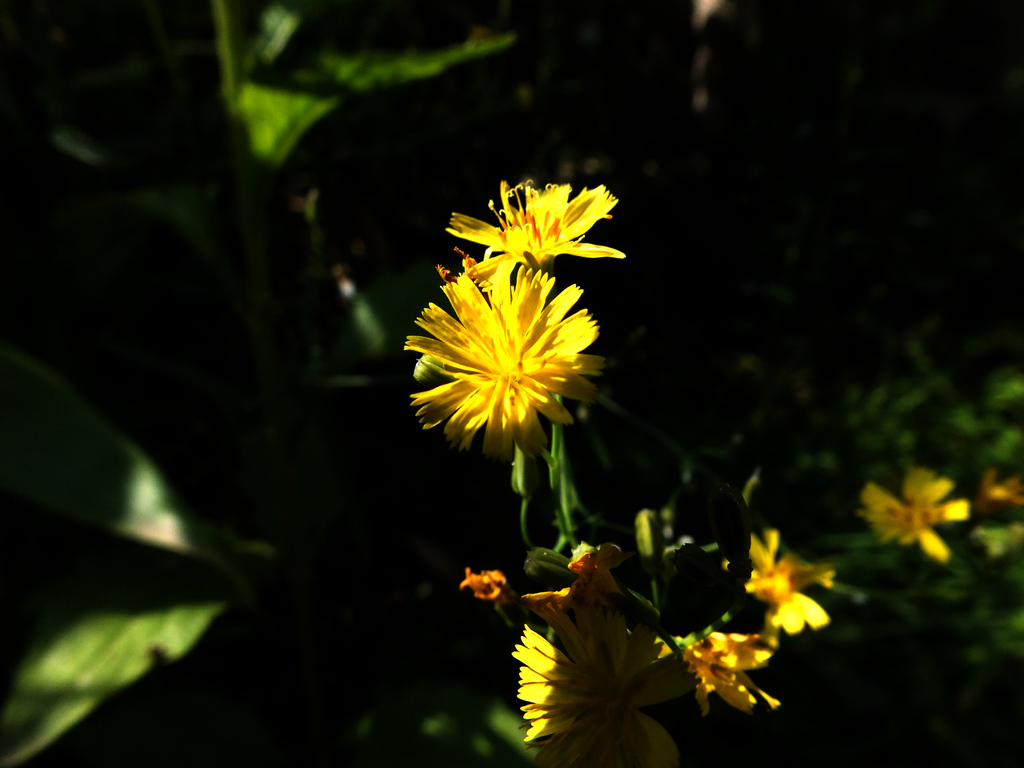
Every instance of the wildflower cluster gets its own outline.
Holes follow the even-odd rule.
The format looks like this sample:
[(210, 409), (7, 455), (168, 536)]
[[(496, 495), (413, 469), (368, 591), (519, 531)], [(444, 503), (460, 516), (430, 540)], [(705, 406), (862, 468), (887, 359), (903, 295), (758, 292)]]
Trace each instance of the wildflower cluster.
[[(608, 766), (612, 768), (670, 768), (679, 764), (679, 752), (665, 725), (654, 720), (643, 708), (693, 693), (695, 714), (709, 715), (711, 693), (748, 715), (760, 700), (772, 710), (781, 703), (757, 685), (750, 673), (763, 668), (780, 648), (781, 636), (825, 628), (831, 618), (819, 601), (836, 584), (832, 562), (808, 562), (784, 544), (780, 531), (749, 508), (760, 478), (756, 471), (742, 491), (719, 484), (708, 493), (707, 525), (715, 539), (701, 546), (677, 526), (672, 503), (661, 510), (641, 510), (634, 519), (637, 561), (650, 580), (649, 598), (626, 586), (615, 571), (633, 556), (609, 541), (593, 547), (577, 537), (582, 507), (570, 472), (563, 431), (575, 421), (564, 399), (594, 404), (605, 359), (587, 351), (598, 338), (598, 323), (587, 309), (576, 309), (584, 291), (576, 285), (556, 289), (553, 264), (559, 255), (624, 259), (622, 251), (583, 240), (619, 201), (602, 186), (571, 196), (569, 185), (502, 184), (499, 204), (489, 203), (496, 224), (453, 213), (448, 232), (485, 248), (479, 260), (458, 250), (463, 270), (457, 275), (438, 265), (442, 291), (452, 311), (430, 304), (416, 322), (429, 336), (409, 336), (405, 349), (421, 353), (415, 378), (428, 388), (411, 396), (425, 430), (445, 422), (444, 433), (452, 447), (467, 451), (482, 429), (482, 453), (491, 460), (512, 463), (512, 489), (520, 498), (520, 533), (528, 551), (525, 573), (546, 589), (519, 595), (501, 570), (467, 571), (461, 586), (491, 604), (522, 631), (513, 655), (521, 665), (519, 695), (527, 727), (525, 738), (540, 766)], [(860, 514), (883, 542), (918, 544), (928, 557), (945, 564), (953, 552), (935, 528), (971, 518), (971, 504), (965, 499), (950, 499), (954, 481), (917, 466), (908, 472), (899, 495), (870, 482), (862, 489)], [(705, 627), (706, 616), (685, 634), (663, 626), (661, 615), (673, 583), (717, 591), (731, 599), (730, 607)], [(1000, 481), (994, 469), (981, 478), (970, 535), (990, 547), (996, 540), (981, 523), (1024, 503), (1024, 485), (1018, 475)], [(556, 540), (550, 548), (534, 546), (526, 530), (542, 460), (547, 465)], [(725, 625), (740, 615), (756, 632), (723, 632)], [(1024, 548), (1024, 524), (1017, 535), (1010, 524), (999, 541), (1015, 540)], [(599, 516), (587, 515), (593, 531), (603, 525)], [(746, 605), (750, 597), (764, 606), (756, 612)], [(603, 396), (600, 403), (622, 410)]]

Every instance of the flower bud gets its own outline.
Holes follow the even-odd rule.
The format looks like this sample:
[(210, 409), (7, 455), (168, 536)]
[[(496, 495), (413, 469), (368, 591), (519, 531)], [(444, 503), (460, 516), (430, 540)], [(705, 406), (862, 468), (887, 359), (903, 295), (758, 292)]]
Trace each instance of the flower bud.
[(632, 590), (624, 592), (611, 592), (608, 596), (613, 606), (627, 617), (633, 619), (653, 628), (659, 628), (660, 613), (656, 607), (642, 595)]
[(539, 478), (537, 468), (537, 459), (528, 457), (524, 454), (519, 446), (515, 444), (511, 481), (512, 490), (522, 498), (527, 499), (531, 498), (539, 483)]
[(568, 569), (570, 559), (550, 549), (539, 547), (535, 547), (529, 551), (524, 566), (525, 573), (531, 578), (552, 590), (559, 590), (569, 586), (579, 578), (577, 574)]
[(677, 575), (678, 571), (674, 562), (676, 551), (672, 546), (664, 546), (662, 554), (662, 562), (661, 571), (663, 580), (669, 582)]
[(432, 388), (454, 381), (455, 379), (446, 369), (443, 362), (429, 355), (423, 355), (416, 362), (413, 374), (414, 379), (421, 385)]
[(711, 493), (708, 500), (708, 514), (711, 528), (720, 550), (729, 562), (728, 569), (736, 578), (744, 582), (751, 576), (752, 564), (749, 557), (751, 539), (750, 534), (751, 527), (750, 514), (742, 495), (731, 486), (722, 486)]
[(663, 572), (662, 554), (664, 549), (664, 538), (661, 524), (656, 513), (649, 509), (644, 509), (637, 514), (635, 520), (635, 534), (642, 567), (647, 574), (655, 578), (661, 576)]
[(723, 583), (725, 579), (721, 569), (716, 561), (710, 554), (694, 543), (686, 543), (676, 550), (673, 559), (673, 564), (680, 574), (702, 586), (708, 587)]

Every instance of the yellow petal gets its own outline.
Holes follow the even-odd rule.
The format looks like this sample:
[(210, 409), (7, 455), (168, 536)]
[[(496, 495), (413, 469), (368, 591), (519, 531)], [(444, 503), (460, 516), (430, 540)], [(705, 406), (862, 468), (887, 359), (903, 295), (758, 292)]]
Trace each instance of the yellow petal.
[(446, 231), (458, 237), (486, 245), (500, 244), (499, 227), (488, 224), (478, 219), (457, 213), (453, 213), (448, 227)]
[(775, 621), (789, 634), (796, 634), (803, 630), (805, 623), (805, 614), (803, 608), (795, 598), (804, 597), (798, 593), (795, 593), (792, 600), (779, 606)]
[(970, 515), (970, 503), (965, 498), (945, 503), (940, 509), (940, 519), (943, 521), (955, 521), (968, 519)]
[(935, 506), (953, 490), (955, 483), (948, 478), (937, 477), (935, 472), (929, 469), (920, 467), (912, 467), (908, 472), (904, 482), (903, 491), (905, 499), (920, 506)]
[(867, 507), (866, 511), (877, 514), (883, 514), (892, 508), (898, 508), (903, 506), (902, 502), (889, 492), (874, 483), (868, 482), (860, 494), (861, 502)]
[(793, 597), (794, 602), (799, 608), (807, 622), (811, 628), (817, 630), (826, 625), (830, 622), (830, 618), (821, 606), (811, 598), (801, 593), (796, 593)]
[(948, 546), (932, 528), (924, 528), (919, 531), (918, 538), (921, 547), (927, 556), (943, 564), (948, 561), (951, 553)]

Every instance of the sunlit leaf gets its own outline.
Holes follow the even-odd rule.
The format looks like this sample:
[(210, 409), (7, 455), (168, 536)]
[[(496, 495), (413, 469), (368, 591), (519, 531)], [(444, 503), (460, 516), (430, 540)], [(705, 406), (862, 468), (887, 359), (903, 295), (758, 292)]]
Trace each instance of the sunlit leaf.
[(330, 52), (322, 54), (316, 67), (299, 73), (289, 84), (245, 82), (238, 93), (236, 107), (248, 132), (249, 146), (254, 158), (270, 169), (278, 167), (286, 160), (301, 137), (310, 127), (340, 104), (345, 93), (361, 93), (435, 76), (452, 66), (508, 49), (514, 41), (514, 35), (471, 41), (435, 51), (400, 53), (370, 53), (346, 55)]
[(195, 574), (195, 565), (174, 556), (147, 551), (140, 555), (106, 560), (81, 567), (37, 601), (42, 619), (31, 639), (29, 649), (15, 673), (12, 687), (0, 723), (0, 767), (18, 765), (47, 746), (107, 697), (138, 679), (152, 668), (175, 661), (188, 652), (225, 604), (216, 589)]
[(238, 107), (248, 131), (250, 150), (254, 158), (270, 168), (276, 168), (285, 161), (298, 141), (309, 128), (338, 105), (341, 100), (336, 96), (323, 96), (305, 91), (288, 89), (248, 82), (242, 86), (238, 99)]
[(511, 33), (501, 36), (470, 41), (443, 49), (397, 53), (391, 52), (376, 52), (349, 54), (327, 51), (322, 54), (315, 68), (301, 73), (298, 78), (305, 84), (357, 92), (366, 92), (439, 75), (452, 66), (507, 50), (515, 41), (515, 36)]
[(202, 521), (193, 516), (173, 492), (151, 460), (80, 397), (63, 379), (36, 361), (6, 345), (0, 344), (0, 486), (45, 508), (150, 545), (212, 561), (234, 574), (222, 555), (217, 539)]

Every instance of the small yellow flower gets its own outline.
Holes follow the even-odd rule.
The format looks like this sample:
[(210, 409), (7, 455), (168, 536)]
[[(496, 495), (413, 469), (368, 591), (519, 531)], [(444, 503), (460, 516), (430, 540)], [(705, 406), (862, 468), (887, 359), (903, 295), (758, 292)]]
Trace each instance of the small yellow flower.
[(622, 592), (610, 571), (635, 553), (623, 553), (615, 544), (603, 543), (594, 551), (584, 541), (567, 567), (572, 572), (578, 574), (578, 578), (568, 587), (560, 590), (527, 594), (518, 599), (521, 605), (545, 617), (544, 608), (550, 603), (563, 612), (580, 607), (588, 608), (598, 606), (612, 607), (609, 594)]
[[(479, 279), (488, 279), (501, 262), (511, 260), (535, 270), (550, 272), (555, 255), (566, 254), (594, 258), (601, 257), (624, 258), (625, 254), (613, 248), (582, 243), (583, 236), (601, 218), (610, 218), (609, 212), (618, 202), (602, 185), (592, 190), (583, 189), (570, 203), (568, 199), (571, 189), (569, 185), (549, 185), (541, 190), (534, 189), (530, 182), (511, 188), (504, 180), (501, 184), (502, 210), (495, 209), (493, 201), (488, 205), (498, 218), (499, 226), (493, 226), (477, 219), (457, 213), (453, 214), (447, 231), (461, 238), (488, 246), (484, 260), (477, 265)], [(492, 258), (493, 253), (505, 256)]]
[(990, 468), (983, 475), (977, 497), (973, 507), (976, 514), (983, 516), (996, 514), (1024, 504), (1024, 486), (1019, 475), (1013, 475), (997, 483), (997, 472), (995, 468)]
[(968, 519), (970, 503), (965, 499), (942, 501), (954, 488), (954, 482), (950, 478), (938, 477), (932, 470), (914, 466), (908, 472), (903, 485), (903, 501), (870, 481), (861, 492), (861, 501), (865, 507), (856, 513), (867, 520), (882, 543), (894, 539), (904, 546), (918, 542), (925, 554), (940, 563), (948, 562), (951, 550), (932, 527), (943, 522)]
[(514, 444), (528, 457), (536, 457), (549, 441), (538, 419), (538, 412), (559, 425), (572, 423), (574, 419), (555, 394), (592, 403), (597, 388), (585, 377), (599, 375), (604, 365), (603, 357), (579, 353), (598, 337), (598, 325), (585, 309), (565, 317), (583, 291), (573, 284), (548, 302), (555, 280), (546, 274), (521, 268), (512, 286), (512, 262), (506, 262), (495, 273), (491, 292), (485, 295), (466, 273), (442, 287), (457, 314), (457, 320), (432, 303), (416, 323), (437, 338), (410, 336), (404, 348), (427, 354), (441, 362), (453, 380), (412, 396), (426, 430), (449, 418), (444, 430), (449, 442), (461, 450), (468, 449), (476, 432), (486, 426), (482, 451), (489, 457), (512, 461)]
[(466, 577), (459, 585), (460, 589), (467, 588), (471, 589), (477, 599), (491, 600), (500, 603), (513, 603), (518, 600), (518, 596), (507, 583), (507, 579), (501, 570), (487, 570), (477, 574), (472, 573), (470, 568), (466, 567)]
[(816, 583), (831, 588), (835, 571), (829, 563), (809, 564), (802, 562), (794, 553), (788, 553), (776, 562), (776, 557), (780, 539), (778, 529), (767, 529), (764, 533), (764, 543), (752, 532), (750, 555), (754, 568), (750, 579), (746, 585), (746, 590), (769, 606), (765, 617), (764, 640), (773, 644), (777, 641), (778, 631), (780, 627), (790, 634), (800, 633), (806, 624), (816, 630), (828, 624), (830, 620), (828, 615), (818, 603), (802, 593), (805, 588)]
[(530, 726), (525, 741), (539, 747), (535, 761), (544, 768), (672, 768), (679, 763), (679, 751), (665, 728), (638, 709), (684, 695), (695, 687), (696, 680), (681, 658), (669, 652), (650, 629), (641, 624), (628, 633), (623, 615), (600, 608), (574, 610), (575, 623), (550, 603), (545, 616), (552, 625), (565, 648), (564, 653), (526, 626), (521, 644), (512, 655), (525, 665), (520, 670), (519, 698), (529, 703), (522, 707)]
[(730, 705), (748, 714), (752, 714), (752, 708), (756, 701), (754, 693), (760, 694), (773, 710), (781, 703), (767, 694), (754, 684), (744, 670), (758, 669), (765, 666), (773, 652), (772, 647), (762, 641), (758, 635), (726, 634), (715, 632), (687, 648), (684, 652), (684, 658), (697, 677), (696, 696), (701, 708), (702, 715), (706, 716), (710, 709), (708, 697), (711, 692), (716, 692)]

